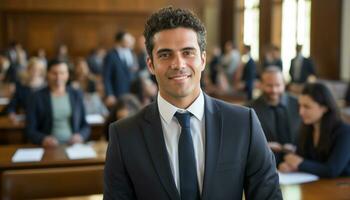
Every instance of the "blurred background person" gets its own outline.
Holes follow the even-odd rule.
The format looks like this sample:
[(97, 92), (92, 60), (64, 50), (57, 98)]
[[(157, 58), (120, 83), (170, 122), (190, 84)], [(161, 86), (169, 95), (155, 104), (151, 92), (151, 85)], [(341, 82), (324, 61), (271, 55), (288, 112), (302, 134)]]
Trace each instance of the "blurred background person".
[(244, 45), (243, 50), (242, 63), (242, 67), (241, 71), (242, 71), (241, 79), (243, 82), (243, 86), (241, 86), (244, 91), (246, 94), (248, 100), (252, 100), (253, 96), (254, 83), (256, 76), (256, 64), (252, 57), (251, 56), (251, 49), (250, 45)]
[(98, 47), (100, 48), (93, 49), (89, 56), (87, 58), (87, 62), (91, 73), (98, 77), (102, 76), (103, 65), (103, 61), (105, 57), (106, 53), (106, 51), (104, 48)]
[(48, 60), (47, 62), (46, 52), (45, 49), (41, 48), (37, 50), (37, 55), (36, 55), (39, 60), (44, 64), (45, 69), (46, 69), (48, 62), (47, 64)]
[(81, 92), (67, 85), (69, 74), (68, 65), (64, 62), (60, 60), (54, 60), (49, 63), (47, 71), (47, 80), (48, 86), (32, 94), (29, 100), (27, 109), (26, 128), (26, 134), (28, 138), (32, 143), (41, 145), (45, 147), (54, 147), (60, 144), (70, 144), (81, 143), (88, 139), (90, 132), (90, 128), (85, 118), (85, 110), (83, 102), (83, 97)]
[(313, 63), (311, 59), (307, 58), (302, 55), (302, 45), (297, 45), (296, 48), (296, 57), (291, 60), (291, 64), (289, 73), (291, 77), (291, 83), (301, 84), (305, 83), (310, 79), (316, 79), (316, 71)]
[(131, 83), (130, 93), (136, 96), (143, 107), (155, 100), (157, 93), (158, 89), (155, 83), (148, 78), (142, 77), (140, 77), (136, 79)]
[(298, 99), (285, 92), (285, 84), (282, 72), (278, 66), (270, 66), (263, 71), (261, 75), (261, 85), (262, 95), (248, 105), (254, 109), (260, 121), (270, 148), (274, 152), (277, 164), (280, 163), (285, 152), (294, 152), (301, 122), (298, 111)]
[(15, 89), (15, 85), (14, 82), (10, 81), (8, 75), (9, 77), (9, 73), (10, 65), (11, 65), (10, 61), (4, 52), (0, 52), (0, 97), (8, 98), (12, 96)]
[(144, 36), (139, 36), (137, 39), (136, 47), (135, 48), (135, 52), (137, 60), (138, 68), (138, 72), (137, 77), (150, 77), (150, 74), (148, 70), (146, 61), (147, 57), (147, 53), (145, 44), (145, 40)]
[(233, 84), (234, 86), (234, 74), (240, 63), (241, 56), (238, 50), (232, 41), (226, 41), (224, 47), (224, 53), (221, 59), (221, 60), (220, 64), (226, 76), (228, 83), (228, 84), (231, 89)]
[(109, 139), (109, 125), (113, 122), (117, 121), (130, 116), (136, 113), (140, 110), (141, 110), (142, 106), (140, 102), (136, 96), (132, 94), (127, 94), (122, 96), (119, 100), (116, 105), (114, 105), (106, 121), (104, 131), (107, 142)]
[(283, 64), (281, 59), (280, 50), (278, 47), (272, 44), (267, 46), (266, 45), (265, 49), (261, 72), (262, 72), (267, 68), (271, 66), (279, 67), (280, 71), (283, 71)]
[(299, 99), (299, 112), (303, 122), (301, 129), (299, 142), (298, 143), (297, 154), (289, 154), (284, 157), (284, 162), (279, 165), (279, 170), (283, 172), (288, 172), (299, 171), (311, 173), (321, 177), (331, 178), (341, 176), (350, 176), (350, 126), (342, 121), (339, 114), (336, 103), (331, 93), (327, 87), (320, 83), (311, 83), (306, 84)]
[(16, 83), (15, 87), (15, 91), (9, 103), (5, 109), (5, 111), (8, 115), (12, 121), (17, 122), (17, 117), (16, 113), (20, 113), (25, 114), (27, 103), (28, 105), (28, 99), (31, 94), (32, 93), (44, 87), (46, 83), (45, 78), (45, 65), (38, 57), (34, 57), (29, 60), (28, 65), (26, 69), (23, 73), (20, 80)]
[(111, 49), (107, 54), (104, 61), (103, 74), (103, 79), (106, 98), (105, 103), (110, 109), (114, 105), (121, 96), (130, 92), (130, 86), (132, 79), (132, 75), (129, 69), (130, 68), (128, 63), (132, 63), (133, 58), (129, 48), (130, 46), (128, 39), (127, 33), (123, 31), (119, 31), (115, 37), (115, 43), (114, 48)]
[(346, 91), (345, 98), (345, 105), (348, 107), (350, 107), (350, 83), (349, 83)]
[(88, 65), (85, 59), (81, 57), (77, 59), (74, 69), (74, 74), (72, 84), (73, 87), (82, 91), (83, 92), (83, 96), (85, 108), (86, 110), (86, 114), (90, 115), (91, 114), (97, 114), (107, 118), (108, 114), (108, 111), (103, 102), (96, 89), (96, 83), (93, 76), (90, 73)]

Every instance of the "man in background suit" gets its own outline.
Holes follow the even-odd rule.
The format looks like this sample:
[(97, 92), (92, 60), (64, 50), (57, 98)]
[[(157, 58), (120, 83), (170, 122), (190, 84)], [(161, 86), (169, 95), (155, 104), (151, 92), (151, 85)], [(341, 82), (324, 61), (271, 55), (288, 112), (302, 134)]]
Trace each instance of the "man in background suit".
[(200, 87), (200, 78), (206, 62), (206, 31), (204, 26), (194, 14), (187, 10), (169, 7), (162, 9), (151, 16), (146, 23), (144, 32), (148, 55), (147, 64), (150, 71), (156, 77), (159, 87), (159, 92), (157, 100), (132, 117), (111, 124), (109, 133), (110, 137), (106, 158), (105, 171), (104, 199), (152, 199), (161, 200), (172, 199), (176, 200), (199, 199), (242, 199), (243, 189), (246, 199), (282, 199), (273, 155), (269, 149), (257, 117), (252, 109), (232, 105), (212, 98), (203, 93)]
[(316, 76), (316, 73), (314, 65), (311, 59), (309, 58), (304, 57), (302, 54), (302, 45), (297, 45), (296, 47), (297, 56), (291, 60), (291, 65), (289, 73), (290, 73), (291, 79), (291, 83), (296, 83), (300, 84), (304, 83), (312, 76)]
[(248, 100), (251, 100), (253, 97), (254, 82), (256, 77), (256, 66), (255, 62), (251, 56), (251, 49), (250, 45), (245, 45), (243, 49), (243, 54), (244, 54), (243, 58), (244, 62), (245, 63), (243, 68), (242, 79), (244, 82), (244, 89), (246, 93)]
[(128, 33), (121, 31), (116, 34), (115, 39), (116, 43), (114, 48), (109, 51), (106, 56), (104, 61), (103, 72), (103, 78), (105, 89), (106, 97), (107, 95), (106, 101), (106, 105), (110, 107), (116, 103), (117, 99), (121, 97), (124, 94), (128, 93), (130, 88), (131, 80), (131, 74), (129, 68), (129, 63), (131, 63), (133, 58), (130, 50), (128, 46)]
[(299, 109), (298, 104), (298, 100), (294, 97), (285, 92), (285, 85), (282, 73), (277, 66), (271, 66), (264, 70), (261, 76), (261, 83), (262, 95), (248, 105), (253, 108), (257, 114), (260, 121), (269, 145), (269, 146), (275, 154), (277, 164), (283, 160), (283, 152), (294, 151), (295, 149), (296, 141), (301, 121), (298, 111)]

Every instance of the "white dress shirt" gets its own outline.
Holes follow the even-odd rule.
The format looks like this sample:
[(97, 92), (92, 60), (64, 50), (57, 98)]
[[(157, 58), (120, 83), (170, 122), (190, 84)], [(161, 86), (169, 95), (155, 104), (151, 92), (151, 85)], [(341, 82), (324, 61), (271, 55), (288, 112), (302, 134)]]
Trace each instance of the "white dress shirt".
[(160, 114), (163, 133), (167, 150), (171, 168), (176, 186), (180, 193), (179, 163), (178, 165), (178, 143), (181, 131), (181, 127), (179, 123), (174, 115), (177, 112), (189, 112), (194, 116), (191, 116), (190, 124), (191, 134), (193, 142), (196, 161), (197, 175), (199, 186), (200, 193), (202, 192), (203, 180), (204, 175), (205, 151), (205, 131), (204, 102), (204, 98), (202, 90), (197, 98), (186, 110), (178, 108), (168, 102), (158, 93), (157, 102), (158, 100), (158, 107)]

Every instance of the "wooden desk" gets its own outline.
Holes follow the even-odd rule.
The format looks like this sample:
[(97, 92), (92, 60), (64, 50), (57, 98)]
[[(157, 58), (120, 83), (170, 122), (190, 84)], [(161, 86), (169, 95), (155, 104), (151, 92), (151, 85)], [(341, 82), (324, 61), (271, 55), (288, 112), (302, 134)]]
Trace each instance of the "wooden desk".
[(12, 121), (6, 116), (1, 116), (0, 119), (0, 145), (3, 144), (22, 144), (26, 143), (26, 140), (24, 136), (24, 130), (25, 126), (23, 121), (16, 123), (15, 123)]
[(314, 182), (296, 185), (287, 185), (281, 186), (281, 188), (284, 200), (350, 200), (350, 177), (345, 178), (327, 179), (323, 179)]
[[(42, 160), (38, 162), (12, 163), (11, 159), (17, 149), (27, 147), (34, 147), (34, 145), (11, 145), (0, 147), (0, 189), (1, 187), (0, 196), (2, 200), (11, 195), (20, 195), (15, 198), (17, 199), (41, 198), (65, 196), (82, 195), (95, 194), (102, 193), (103, 177), (103, 169), (104, 167), (107, 144), (106, 142), (97, 142), (92, 145), (97, 154), (96, 158), (91, 159), (69, 160), (65, 152), (65, 146), (45, 150)], [(22, 186), (17, 189), (23, 191), (19, 194), (14, 193), (7, 188), (15, 187), (10, 185), (17, 185)], [(51, 180), (47, 184), (43, 186), (46, 189), (42, 192), (34, 192), (36, 191), (40, 191), (42, 183), (47, 180)], [(83, 176), (80, 183), (79, 179), (80, 175)], [(67, 181), (66, 185), (62, 180)], [(21, 175), (26, 178), (21, 179)], [(52, 190), (52, 193), (47, 192)]]
[[(5, 144), (23, 144), (28, 143), (28, 142), (24, 134), (25, 124), (24, 120), (17, 123), (12, 122), (7, 116), (1, 116), (0, 119), (0, 145)], [(95, 124), (90, 124), (91, 129), (91, 133), (89, 139), (90, 140), (99, 140), (104, 134), (104, 123), (93, 123)]]
[[(314, 182), (303, 184), (293, 185), (281, 186), (283, 197), (284, 200), (350, 200), (350, 177), (348, 178), (324, 179)], [(71, 197), (55, 198), (51, 198), (46, 200), (101, 200), (103, 197), (102, 193), (98, 195), (91, 195)]]

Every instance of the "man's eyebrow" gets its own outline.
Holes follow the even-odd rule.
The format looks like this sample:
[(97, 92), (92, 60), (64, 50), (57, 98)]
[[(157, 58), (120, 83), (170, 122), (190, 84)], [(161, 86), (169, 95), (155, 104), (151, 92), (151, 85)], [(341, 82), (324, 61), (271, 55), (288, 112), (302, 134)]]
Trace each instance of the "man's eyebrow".
[(155, 53), (160, 54), (166, 52), (170, 52), (173, 50), (165, 48), (164, 49), (160, 49)]
[(191, 50), (192, 51), (196, 51), (196, 48), (194, 47), (184, 47), (186, 48), (182, 48), (181, 51), (186, 51)]

